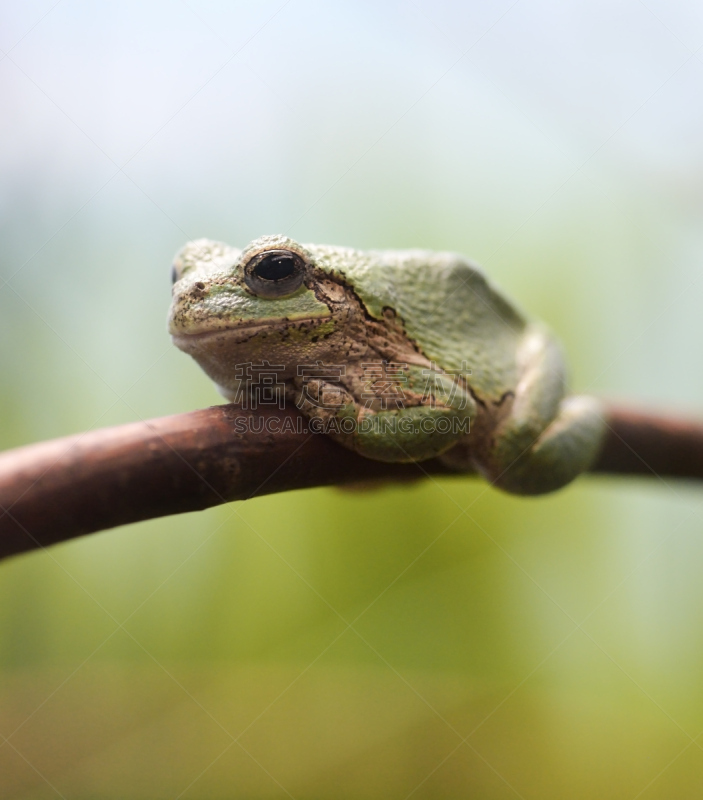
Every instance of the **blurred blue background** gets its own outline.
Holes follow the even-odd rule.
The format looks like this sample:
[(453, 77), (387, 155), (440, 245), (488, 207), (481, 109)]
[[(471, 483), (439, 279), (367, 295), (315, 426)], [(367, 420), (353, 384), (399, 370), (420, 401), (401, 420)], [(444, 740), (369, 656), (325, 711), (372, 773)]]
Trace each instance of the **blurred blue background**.
[[(551, 324), (569, 352), (574, 389), (684, 413), (703, 412), (703, 230), (703, 10), (692, 1), (554, 2), (544, 0), (348, 2), (101, 2), (4, 2), (0, 27), (0, 225), (0, 444), (3, 448), (218, 403), (216, 391), (194, 363), (171, 346), (165, 329), (171, 256), (187, 239), (205, 236), (241, 245), (262, 234), (284, 232), (301, 241), (370, 247), (421, 247), (459, 251), (476, 259), (525, 310)], [(0, 565), (0, 794), (8, 798), (602, 798), (699, 798), (703, 784), (703, 510), (701, 489), (668, 481), (586, 477), (552, 497), (516, 500), (467, 479), (438, 480), (362, 493), (319, 490), (280, 495), (109, 531)]]

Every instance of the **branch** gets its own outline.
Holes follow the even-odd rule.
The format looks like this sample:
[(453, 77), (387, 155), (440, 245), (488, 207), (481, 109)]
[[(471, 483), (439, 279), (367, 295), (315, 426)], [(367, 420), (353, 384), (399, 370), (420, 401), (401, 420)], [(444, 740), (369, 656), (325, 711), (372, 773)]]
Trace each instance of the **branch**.
[[(305, 420), (296, 410), (248, 412), (230, 404), (178, 415), (103, 429), (0, 453), (0, 558), (49, 545), (89, 533), (145, 519), (198, 510), (235, 500), (289, 490), (380, 479), (413, 480), (427, 475), (458, 474), (434, 459), (418, 464), (387, 464), (363, 458), (333, 442), (328, 436), (305, 433)], [(613, 406), (607, 412), (608, 434), (593, 472), (703, 479), (703, 423), (638, 413)]]

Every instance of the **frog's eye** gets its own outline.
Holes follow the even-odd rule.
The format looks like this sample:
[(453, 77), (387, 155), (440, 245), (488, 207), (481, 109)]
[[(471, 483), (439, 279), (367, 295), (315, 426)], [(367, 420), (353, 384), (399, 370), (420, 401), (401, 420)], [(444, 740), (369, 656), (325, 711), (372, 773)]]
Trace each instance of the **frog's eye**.
[(289, 295), (296, 291), (302, 284), (305, 272), (305, 261), (300, 255), (292, 251), (279, 249), (266, 251), (253, 257), (244, 267), (244, 277), (246, 285), (254, 294), (267, 299), (277, 298)]

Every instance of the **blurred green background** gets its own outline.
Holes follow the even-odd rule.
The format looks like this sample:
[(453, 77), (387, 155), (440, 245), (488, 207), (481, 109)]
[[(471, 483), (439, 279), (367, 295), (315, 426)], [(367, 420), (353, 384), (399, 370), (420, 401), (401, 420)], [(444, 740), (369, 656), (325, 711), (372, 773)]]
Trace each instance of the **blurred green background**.
[[(701, 286), (703, 179), (703, 13), (695, 2), (548, 2), (544, 0), (348, 2), (161, 2), (4, 2), (0, 27), (0, 225), (0, 445), (4, 448), (220, 402), (205, 375), (170, 343), (165, 329), (171, 256), (187, 239), (205, 236), (241, 245), (266, 232), (356, 247), (422, 247), (460, 251), (476, 259), (519, 305), (555, 328), (570, 356), (574, 389), (686, 413), (703, 412), (703, 290)], [(703, 492), (671, 481), (587, 477), (552, 497), (516, 500), (468, 479), (438, 480), (362, 493), (320, 490), (280, 495), (106, 532), (0, 565), (0, 794), (4, 798), (566, 798), (699, 798), (703, 790)]]

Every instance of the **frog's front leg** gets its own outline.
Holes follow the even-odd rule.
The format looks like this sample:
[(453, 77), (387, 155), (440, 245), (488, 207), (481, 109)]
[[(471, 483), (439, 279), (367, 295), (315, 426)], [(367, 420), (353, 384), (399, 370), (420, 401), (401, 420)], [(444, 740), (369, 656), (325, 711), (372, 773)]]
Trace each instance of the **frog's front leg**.
[(470, 432), (471, 420), (476, 411), (475, 402), (460, 379), (429, 364), (423, 366), (377, 362), (370, 364), (348, 365), (342, 381), (332, 381), (321, 378), (296, 383), (294, 400), (297, 406), (310, 420), (312, 431), (329, 434), (343, 445), (368, 458), (388, 462), (412, 462), (425, 460), (444, 453)]
[(599, 402), (593, 398), (582, 396), (565, 396), (565, 376), (564, 363), (558, 346), (549, 334), (539, 328), (529, 328), (519, 354), (520, 377), (509, 414), (497, 425), (486, 459), (476, 465), (493, 484), (509, 492), (529, 495), (550, 492), (566, 485), (591, 465), (598, 454), (606, 428)]

